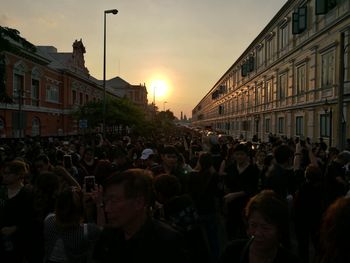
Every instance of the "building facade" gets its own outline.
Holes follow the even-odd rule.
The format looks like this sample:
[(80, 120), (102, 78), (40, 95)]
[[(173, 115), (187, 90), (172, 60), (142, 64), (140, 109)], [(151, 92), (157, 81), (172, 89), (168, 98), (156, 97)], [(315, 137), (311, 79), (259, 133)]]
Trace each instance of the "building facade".
[(118, 76), (116, 77), (106, 81), (106, 86), (109, 91), (114, 94), (122, 98), (127, 98), (133, 102), (136, 105), (145, 110), (147, 109), (148, 101), (147, 96), (148, 94), (147, 89), (145, 84), (133, 85), (129, 83)]
[(291, 137), (297, 136), (309, 137), (316, 142), (321, 136), (330, 145), (343, 148), (346, 138), (350, 137), (349, 129), (350, 75), (350, 46), (350, 0), (289, 0), (274, 17), (243, 53), (223, 75), (192, 111), (192, 123), (197, 126), (205, 127), (223, 131), (238, 138), (251, 139), (255, 135), (263, 141), (267, 141), (270, 134)]
[[(85, 66), (84, 54), (86, 50), (81, 40), (73, 42), (73, 52), (58, 52), (54, 46), (39, 46), (29, 49), (23, 44), (25, 40), (18, 36), (14, 39), (3, 33), (9, 30), (12, 34), (16, 30), (2, 28), (1, 38), (16, 47), (16, 51), (8, 50), (0, 50), (1, 81), (4, 83), (3, 88), (8, 96), (12, 99), (11, 103), (0, 98), (0, 137), (5, 138), (31, 136), (55, 136), (74, 135), (82, 132), (80, 125), (78, 120), (73, 119), (71, 111), (90, 101), (103, 100), (104, 94), (102, 81), (94, 78)], [(106, 85), (107, 96), (120, 97), (117, 91)], [(136, 102), (137, 104), (141, 104), (140, 100)], [(143, 103), (147, 104), (147, 98)]]

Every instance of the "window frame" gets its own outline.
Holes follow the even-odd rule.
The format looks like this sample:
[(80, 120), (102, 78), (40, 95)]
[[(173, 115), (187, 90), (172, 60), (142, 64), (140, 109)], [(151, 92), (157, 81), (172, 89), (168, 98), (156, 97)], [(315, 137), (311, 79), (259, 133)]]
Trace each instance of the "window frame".
[(49, 102), (55, 103), (59, 103), (59, 101), (60, 89), (58, 85), (48, 84), (46, 88), (46, 101)]
[(320, 115), (320, 137), (329, 137), (330, 135), (330, 118), (329, 113), (323, 113), (321, 114)]
[(332, 88), (335, 83), (335, 59), (335, 49), (331, 49), (326, 51), (321, 54), (321, 88), (324, 89)]
[(281, 51), (281, 52), (286, 50), (288, 46), (289, 38), (289, 24), (286, 20), (286, 22), (282, 24), (279, 28), (279, 51)]
[(295, 121), (295, 132), (296, 136), (300, 136), (304, 135), (304, 116), (296, 116)]
[(265, 133), (270, 133), (271, 131), (271, 119), (270, 118), (266, 118), (265, 121)]
[[(281, 100), (285, 100), (287, 96), (288, 82), (288, 72), (286, 71), (284, 72), (279, 74), (278, 79), (278, 99)], [(282, 81), (282, 77), (283, 79), (285, 76), (285, 81)]]
[[(306, 92), (307, 88), (307, 76), (306, 67), (306, 63), (304, 63), (302, 64), (297, 66), (296, 69), (296, 95), (298, 96), (302, 95)], [(301, 73), (303, 74), (300, 74)]]
[(285, 130), (285, 118), (283, 117), (278, 117), (278, 133), (280, 134), (284, 134)]
[[(32, 78), (31, 89), (31, 105), (34, 106), (39, 106), (40, 98), (40, 80), (36, 78)], [(37, 84), (38, 85), (34, 85), (36, 84), (32, 82), (36, 82)]]

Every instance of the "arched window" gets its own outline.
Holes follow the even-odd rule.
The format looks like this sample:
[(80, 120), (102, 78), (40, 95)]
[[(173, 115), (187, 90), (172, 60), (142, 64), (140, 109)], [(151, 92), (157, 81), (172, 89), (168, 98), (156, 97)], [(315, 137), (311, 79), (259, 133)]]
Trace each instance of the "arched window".
[(39, 118), (35, 117), (32, 120), (32, 136), (36, 136), (40, 135), (40, 122)]
[(31, 74), (33, 79), (40, 79), (42, 75), (41, 70), (39, 68), (35, 67), (32, 69), (32, 74)]
[(14, 65), (14, 73), (21, 75), (24, 75), (27, 69), (27, 68), (26, 64), (22, 61), (21, 60), (17, 62)]

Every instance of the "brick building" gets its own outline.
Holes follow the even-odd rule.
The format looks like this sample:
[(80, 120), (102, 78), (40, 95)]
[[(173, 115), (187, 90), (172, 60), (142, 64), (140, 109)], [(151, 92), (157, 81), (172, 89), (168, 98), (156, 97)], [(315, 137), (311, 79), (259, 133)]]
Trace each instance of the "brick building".
[[(15, 50), (0, 50), (0, 73), (4, 84), (1, 91), (2, 96), (6, 93), (14, 102), (9, 104), (5, 99), (0, 100), (0, 137), (47, 136), (54, 136), (73, 135), (79, 133), (78, 121), (72, 118), (71, 113), (74, 108), (84, 104), (90, 100), (103, 100), (103, 92), (102, 81), (97, 79), (90, 75), (88, 70), (85, 66), (84, 54), (86, 51), (82, 40), (76, 40), (73, 44), (73, 52), (58, 52), (54, 46), (40, 46), (28, 48), (29, 42), (15, 34), (6, 34), (17, 31), (7, 28), (1, 28), (1, 39), (14, 46)], [(141, 91), (143, 100), (137, 100), (134, 102), (146, 108), (147, 103), (147, 91), (145, 86), (137, 86), (133, 88)], [(107, 96), (124, 97), (122, 93), (115, 90), (106, 82)], [(129, 97), (132, 101), (135, 97)]]

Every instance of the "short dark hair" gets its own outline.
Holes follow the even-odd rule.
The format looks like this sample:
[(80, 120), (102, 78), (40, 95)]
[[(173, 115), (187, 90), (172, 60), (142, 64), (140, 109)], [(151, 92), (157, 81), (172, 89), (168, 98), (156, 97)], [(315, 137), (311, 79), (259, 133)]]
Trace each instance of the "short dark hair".
[(60, 181), (58, 175), (53, 172), (49, 171), (45, 171), (45, 172), (39, 174), (36, 179), (35, 182), (35, 189), (41, 193), (42, 194), (53, 195), (57, 192), (58, 192), (60, 185)]
[(259, 212), (268, 223), (272, 224), (277, 227), (280, 237), (280, 241), (285, 241), (289, 236), (289, 215), (288, 206), (285, 201), (280, 199), (276, 193), (272, 190), (263, 190), (258, 194), (252, 197), (247, 204), (245, 208), (245, 215), (247, 219), (251, 216), (253, 212)]
[(276, 147), (273, 152), (274, 157), (277, 163), (282, 164), (288, 161), (289, 159), (293, 157), (293, 152), (291, 148), (287, 145), (283, 144)]
[(213, 159), (211, 154), (207, 152), (204, 152), (200, 153), (198, 161), (200, 165), (202, 170), (205, 170), (210, 169), (210, 168), (213, 164)]
[(308, 182), (313, 183), (321, 182), (322, 178), (322, 171), (318, 166), (311, 164), (310, 164), (306, 167), (305, 174), (305, 178), (306, 178)]
[(179, 153), (176, 147), (172, 145), (168, 145), (164, 147), (161, 152), (163, 155), (168, 154), (174, 154), (179, 155)]
[(124, 193), (126, 198), (132, 198), (140, 196), (144, 197), (146, 204), (150, 205), (153, 195), (153, 179), (152, 172), (147, 170), (137, 168), (133, 168), (124, 171), (120, 173), (118, 172), (112, 174), (106, 181), (104, 187), (107, 188), (114, 185), (123, 185)]
[(23, 161), (19, 160), (14, 160), (10, 162), (6, 164), (5, 163), (4, 171), (6, 171), (9, 173), (14, 174), (23, 178), (27, 176), (29, 172), (29, 167), (27, 163)]
[(234, 147), (233, 152), (243, 152), (247, 154), (249, 153), (248, 147), (244, 144), (240, 144), (242, 143), (238, 144), (235, 146)]
[(41, 161), (46, 164), (49, 164), (49, 157), (45, 154), (41, 154), (36, 157), (34, 162), (39, 162)]
[(181, 191), (181, 184), (179, 180), (176, 176), (172, 175), (165, 174), (161, 174), (157, 176), (156, 176), (154, 180), (154, 189), (157, 194), (159, 193), (167, 200), (173, 197), (180, 195)]

